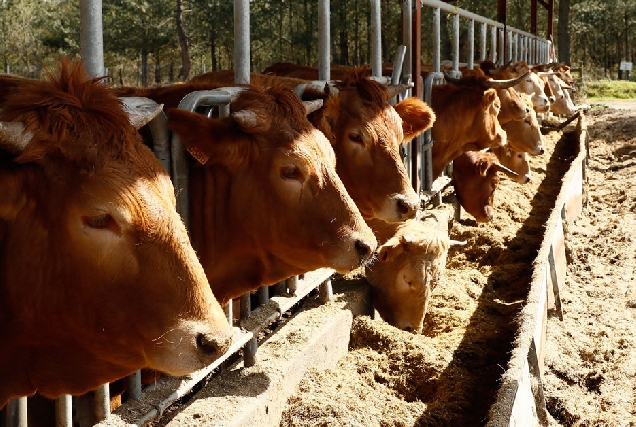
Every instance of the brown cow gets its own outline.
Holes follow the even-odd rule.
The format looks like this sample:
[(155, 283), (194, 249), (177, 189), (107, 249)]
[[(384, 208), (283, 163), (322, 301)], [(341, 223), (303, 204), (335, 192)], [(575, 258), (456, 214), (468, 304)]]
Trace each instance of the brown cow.
[(456, 158), (453, 162), (453, 181), (457, 198), (462, 207), (479, 222), (487, 222), (492, 219), (495, 190), (499, 182), (498, 172), (503, 172), (512, 177), (516, 177), (516, 173), (501, 165), (494, 154), (490, 152), (468, 151)]
[[(412, 187), (400, 155), (400, 146), (431, 127), (436, 116), (425, 103), (415, 98), (408, 99), (392, 107), (387, 100), (407, 88), (402, 85), (386, 86), (370, 79), (366, 68), (349, 70), (341, 75), (343, 80), (318, 89), (309, 86), (302, 94), (304, 100), (323, 99), (324, 107), (310, 115), (311, 122), (328, 137), (336, 153), (338, 174), (365, 219), (378, 218), (388, 221), (398, 221), (413, 217), (420, 205), (420, 199)], [(257, 75), (251, 73), (251, 82), (261, 87), (272, 86), (276, 81), (289, 87), (296, 88), (298, 80), (286, 77), (278, 77), (267, 75)], [(208, 79), (216, 79), (211, 85), (232, 85), (234, 72), (216, 72), (193, 78), (199, 84)]]
[[(52, 399), (62, 394), (81, 394), (147, 366), (179, 377), (199, 369), (215, 360), (229, 348), (231, 331), (219, 304), (215, 299), (176, 208), (173, 186), (163, 167), (142, 141), (119, 100), (96, 79), (89, 79), (82, 65), (64, 62), (59, 75), (44, 81), (24, 79), (5, 95), (0, 118), (0, 276), (0, 379), (0, 408), (12, 397), (30, 395), (37, 392)], [(138, 114), (134, 120), (139, 127), (153, 116), (141, 120)], [(152, 114), (161, 112), (156, 105)]]
[(446, 230), (434, 221), (423, 222), (419, 219), (411, 219), (396, 225), (385, 223), (383, 227), (393, 226), (391, 237), (378, 248), (377, 256), (365, 269), (366, 278), (371, 286), (373, 306), (386, 322), (400, 329), (417, 333), (422, 331), (423, 323), (431, 293), (436, 286), (444, 281), (444, 274), (448, 250), (451, 243)]
[(338, 173), (365, 219), (376, 218), (391, 222), (403, 220), (414, 217), (420, 205), (419, 197), (412, 187), (400, 155), (400, 146), (414, 138), (432, 126), (436, 116), (428, 105), (414, 96), (392, 106), (388, 103), (388, 99), (405, 89), (402, 85), (386, 86), (364, 76), (364, 68), (347, 73), (342, 80), (328, 86), (324, 94), (305, 92), (302, 97), (307, 100), (319, 95), (324, 101), (324, 107), (311, 114), (310, 119), (318, 129), (322, 131), (332, 144), (336, 153)]
[(507, 137), (497, 118), (501, 107), (500, 99), (492, 85), (497, 83), (484, 77), (474, 76), (467, 76), (460, 79), (452, 79), (447, 76), (448, 83), (443, 85), (432, 85), (431, 105), (437, 118), (432, 128), (432, 137), (434, 141), (432, 150), (433, 178), (439, 177), (446, 166), (465, 151), (486, 149), (506, 144)]
[(514, 86), (519, 93), (525, 93), (531, 96), (533, 107), (537, 113), (546, 113), (550, 108), (550, 101), (548, 97), (545, 93), (545, 85), (541, 78), (534, 72), (527, 73), (531, 71), (528, 65), (523, 60), (516, 63), (510, 64), (506, 67), (494, 68), (485, 63), (482, 66), (486, 74), (502, 79), (506, 79), (515, 78), (521, 76), (525, 76), (521, 81)]
[(254, 87), (247, 87), (231, 105), (231, 116), (223, 118), (207, 118), (202, 115), (179, 109), (168, 110), (168, 124), (202, 165), (194, 164), (190, 171), (191, 223), (192, 238), (213, 290), (222, 304), (248, 291), (321, 267), (331, 267), (342, 273), (356, 268), (370, 256), (376, 247), (376, 241), (336, 173), (334, 151), (324, 135), (308, 122), (304, 104), (292, 90), (279, 86), (264, 90)]

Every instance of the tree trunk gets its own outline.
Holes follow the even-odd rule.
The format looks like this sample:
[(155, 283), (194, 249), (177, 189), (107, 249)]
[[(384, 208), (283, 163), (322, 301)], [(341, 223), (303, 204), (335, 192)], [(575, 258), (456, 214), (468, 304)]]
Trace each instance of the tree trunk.
[(570, 5), (570, 0), (559, 0), (559, 17), (557, 33), (558, 31), (558, 58), (560, 62), (564, 62), (567, 64), (571, 64), (570, 41), (569, 25)]
[(191, 62), (189, 54), (189, 48), (187, 36), (183, 26), (182, 15), (182, 0), (176, 0), (175, 15), (175, 21), (179, 40), (182, 64), (178, 76), (178, 80), (184, 81), (188, 79), (191, 68)]

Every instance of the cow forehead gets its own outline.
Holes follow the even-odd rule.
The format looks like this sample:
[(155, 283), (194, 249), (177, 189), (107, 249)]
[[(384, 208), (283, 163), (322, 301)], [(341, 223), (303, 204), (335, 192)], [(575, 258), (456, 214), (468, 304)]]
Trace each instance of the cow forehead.
[(304, 159), (309, 165), (311, 164), (317, 170), (322, 169), (317, 165), (326, 164), (334, 168), (337, 160), (332, 146), (324, 134), (315, 128), (311, 128), (308, 132), (300, 133), (290, 146), (288, 150), (283, 151), (288, 155), (292, 155), (298, 158)]
[(389, 148), (395, 148), (399, 146), (403, 139), (402, 119), (392, 106), (387, 104), (381, 108), (372, 108), (368, 107), (355, 110), (349, 109), (350, 115), (350, 119), (345, 124), (346, 130), (350, 131), (357, 129), (365, 133), (370, 141)]

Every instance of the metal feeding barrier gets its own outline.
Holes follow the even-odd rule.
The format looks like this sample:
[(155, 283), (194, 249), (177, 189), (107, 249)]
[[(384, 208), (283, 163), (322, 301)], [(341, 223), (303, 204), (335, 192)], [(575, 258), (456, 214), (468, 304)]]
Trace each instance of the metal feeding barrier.
[[(381, 0), (371, 0), (370, 31), (372, 77), (392, 83), (413, 83), (415, 87), (389, 101), (393, 104), (411, 96), (414, 92), (430, 105), (432, 84), (443, 84), (441, 53), (441, 31), (440, 16), (442, 12), (452, 15), (452, 48), (451, 75), (461, 75), (460, 66), (473, 69), (476, 56), (475, 41), (479, 46), (479, 60), (489, 59), (493, 62), (524, 61), (530, 64), (547, 62), (551, 47), (550, 42), (535, 35), (512, 28), (437, 0), (422, 0), (418, 3), (407, 0), (402, 1), (402, 45), (396, 50), (393, 73), (390, 77), (382, 77), (381, 30)], [(137, 412), (133, 421), (138, 425), (157, 419), (172, 404), (190, 393), (203, 381), (207, 379), (225, 363), (242, 352), (245, 366), (252, 366), (256, 361), (259, 335), (317, 288), (322, 302), (330, 301), (332, 294), (331, 281), (334, 271), (330, 269), (321, 269), (287, 279), (274, 285), (260, 288), (253, 297), (249, 292), (240, 298), (240, 324), (234, 327), (233, 345), (225, 355), (209, 366), (175, 382), (163, 377), (145, 390), (163, 388), (160, 396), (146, 399), (144, 409)], [(177, 208), (189, 230), (188, 181), (188, 160), (178, 135), (171, 133), (164, 114), (160, 114), (149, 123), (153, 141), (153, 152), (170, 174), (176, 192)], [(415, 190), (420, 193), (423, 203), (441, 204), (441, 191), (452, 181), (447, 174), (433, 181), (431, 149), (434, 143), (429, 130), (406, 145), (403, 154), (405, 165)], [(55, 400), (56, 426), (63, 427), (77, 425), (87, 427), (106, 419), (110, 412), (109, 384), (105, 384), (90, 394), (90, 398), (65, 395)], [(249, 32), (249, 0), (234, 0), (235, 28), (235, 82), (249, 82), (250, 37)], [(207, 114), (229, 115), (230, 102), (241, 92), (238, 87), (192, 92), (182, 100), (179, 107), (191, 111), (203, 111)], [(319, 79), (324, 82), (330, 79), (330, 45), (329, 0), (318, 0), (318, 25)], [(432, 9), (431, 33), (433, 42), (432, 70), (424, 78), (420, 75), (414, 77), (421, 63), (419, 10), (422, 5)], [(4, 426), (9, 427), (27, 427), (27, 397), (12, 399), (5, 409)], [(140, 370), (128, 377), (128, 400), (124, 405), (134, 404), (143, 394)], [(467, 20), (467, 45), (465, 63), (460, 64), (460, 18)], [(125, 102), (136, 106), (155, 102), (145, 98), (127, 98)], [(234, 310), (230, 301), (225, 308), (227, 319), (232, 324)], [(475, 23), (481, 24), (479, 37), (475, 38)]]

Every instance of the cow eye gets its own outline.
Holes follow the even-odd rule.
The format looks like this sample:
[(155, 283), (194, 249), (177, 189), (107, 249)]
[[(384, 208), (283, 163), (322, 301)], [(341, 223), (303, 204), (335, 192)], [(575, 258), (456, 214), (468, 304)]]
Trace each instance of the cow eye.
[(100, 215), (88, 216), (84, 216), (82, 219), (84, 224), (90, 228), (99, 229), (109, 229), (115, 231), (119, 229), (115, 221), (110, 214), (101, 214)]
[(300, 182), (304, 182), (304, 177), (302, 173), (298, 167), (294, 165), (287, 165), (289, 166), (284, 166), (280, 168), (280, 175), (282, 179), (289, 180), (295, 180)]
[(353, 132), (349, 134), (349, 139), (353, 142), (364, 146), (364, 142), (361, 134), (359, 133), (353, 133)]

